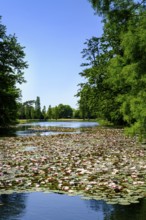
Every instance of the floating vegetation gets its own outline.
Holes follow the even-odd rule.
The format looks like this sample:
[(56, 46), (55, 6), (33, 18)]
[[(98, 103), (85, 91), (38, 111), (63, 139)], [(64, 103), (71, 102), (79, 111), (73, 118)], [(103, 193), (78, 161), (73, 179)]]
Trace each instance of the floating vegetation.
[(62, 193), (66, 193), (70, 195), (75, 195), (79, 194), (87, 198), (90, 198), (98, 200), (104, 200), (109, 204), (117, 204), (128, 205), (132, 203), (138, 203), (140, 198), (146, 197), (146, 150), (134, 139), (124, 136), (121, 129), (95, 128), (79, 134), (61, 134), (54, 136), (40, 136), (18, 137), (4, 138), (0, 139), (0, 193), (8, 193), (14, 191), (50, 191)]
[(53, 126), (55, 127), (51, 126), (47, 127), (48, 126), (40, 126), (36, 127), (37, 126), (29, 128), (27, 129), (31, 132), (50, 132), (48, 131), (53, 132), (51, 131), (56, 132), (75, 132), (79, 129), (75, 128), (65, 127), (61, 127)]

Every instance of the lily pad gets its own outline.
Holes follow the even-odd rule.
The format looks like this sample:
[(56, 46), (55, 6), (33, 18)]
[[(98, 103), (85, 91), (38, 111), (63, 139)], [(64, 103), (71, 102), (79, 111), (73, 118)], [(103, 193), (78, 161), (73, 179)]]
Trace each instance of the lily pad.
[(5, 138), (1, 140), (1, 146), (4, 146), (0, 150), (0, 193), (11, 190), (14, 191), (53, 191), (71, 195), (76, 194), (91, 198), (98, 200), (104, 200), (108, 203), (120, 203), (128, 204), (137, 202), (139, 198), (145, 197), (146, 193), (145, 184), (146, 186), (146, 166), (145, 164), (146, 152), (134, 139), (126, 137), (120, 129), (105, 129), (99, 128), (97, 129), (88, 129), (83, 133), (75, 134), (61, 134), (54, 136), (38, 136)]

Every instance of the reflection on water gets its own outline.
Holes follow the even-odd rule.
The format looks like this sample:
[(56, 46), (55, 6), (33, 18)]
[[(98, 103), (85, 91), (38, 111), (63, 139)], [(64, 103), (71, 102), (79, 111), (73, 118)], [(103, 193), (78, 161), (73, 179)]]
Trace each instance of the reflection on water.
[(121, 205), (109, 205), (107, 204), (103, 201), (90, 200), (86, 201), (85, 202), (88, 208), (90, 207), (90, 208), (96, 212), (102, 212), (104, 217), (103, 216), (103, 220), (145, 220), (146, 218), (146, 199), (142, 199), (139, 204), (132, 204), (127, 206)]
[[(78, 130), (72, 133), (79, 133), (80, 132), (80, 128), (90, 127), (94, 127), (100, 125), (96, 122), (84, 122), (70, 121), (64, 122), (54, 121), (52, 122), (35, 122), (23, 124), (20, 124), (10, 130), (11, 129), (0, 129), (0, 137), (17, 136), (25, 136), (42, 135), (51, 135), (64, 133), (66, 132), (57, 132), (53, 131), (41, 132), (33, 132), (29, 130), (28, 129), (32, 127), (39, 127), (37, 126), (44, 127), (53, 127), (70, 128), (75, 128)], [(67, 133), (69, 133), (68, 131)], [(69, 132), (71, 133), (73, 132)]]
[[(99, 124), (96, 122), (89, 122), (83, 121), (85, 122), (72, 121), (62, 122), (64, 121), (60, 122), (58, 121), (54, 121), (52, 122), (39, 122), (27, 123), (23, 125), (26, 126), (44, 126), (49, 127), (47, 126), (58, 127), (75, 128), (88, 127), (98, 126), (97, 125)], [(23, 126), (22, 124), (21, 126)]]
[(66, 195), (52, 193), (48, 194), (49, 193), (34, 192), (36, 193), (21, 193), (17, 194), (15, 193), (7, 195), (0, 195), (0, 220), (59, 220), (118, 220), (146, 220), (146, 200), (143, 199), (139, 204), (132, 204), (128, 206), (114, 205), (108, 205), (104, 201), (88, 200), (82, 200), (80, 197), (76, 196), (71, 197)]
[[(98, 123), (96, 122), (78, 122), (74, 121), (64, 122), (58, 122), (54, 121), (56, 122), (38, 122), (28, 123), (20, 125), (17, 126), (17, 131), (15, 131), (15, 135), (18, 136), (22, 136), (43, 135), (52, 135), (57, 134), (64, 133), (66, 132), (56, 132), (52, 131), (42, 132), (38, 132), (36, 133), (31, 131), (31, 133), (28, 129), (32, 127), (39, 127), (37, 126), (44, 127), (54, 127), (71, 128), (75, 128), (79, 129), (85, 127), (93, 127), (98, 126)], [(78, 133), (79, 131), (79, 130), (75, 132)]]
[(21, 219), (21, 218), (25, 212), (26, 204), (26, 195), (24, 194), (20, 194), (15, 193), (6, 195), (0, 195), (0, 220), (8, 220)]

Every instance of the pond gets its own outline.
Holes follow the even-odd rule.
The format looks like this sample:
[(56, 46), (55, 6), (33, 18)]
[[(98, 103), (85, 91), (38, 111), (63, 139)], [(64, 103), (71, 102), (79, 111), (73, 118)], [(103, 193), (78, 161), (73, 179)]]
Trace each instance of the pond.
[[(79, 133), (81, 128), (84, 128), (95, 127), (99, 125), (97, 122), (83, 121), (82, 122), (78, 121), (48, 121), (44, 122), (40, 121), (41, 122), (34, 122), (22, 124), (19, 124), (15, 127), (9, 130), (5, 129), (0, 130), (0, 137), (6, 137), (11, 136), (15, 137), (16, 136), (25, 136), (44, 135), (54, 135), (64, 133), (66, 132), (62, 132), (60, 128), (65, 128), (74, 129), (73, 133)], [(51, 128), (58, 128), (59, 131), (55, 131), (54, 129), (50, 129), (49, 131), (43, 131), (37, 132), (34, 130), (30, 130), (30, 128), (32, 128), (34, 129), (39, 127), (42, 128), (48, 127)], [(71, 131), (70, 133), (72, 133)]]
[[(138, 204), (122, 205), (114, 205), (108, 204), (102, 200), (95, 200), (91, 199), (89, 200), (85, 200), (79, 196), (71, 196), (60, 194), (54, 193), (34, 192), (30, 193), (25, 193), (0, 194), (0, 220), (63, 220), (77, 220), (75, 219), (84, 220), (89, 220), (87, 219), (96, 220), (146, 220), (146, 199), (141, 199)], [(73, 128), (77, 128), (76, 132), (80, 132), (80, 128), (85, 127), (91, 127), (98, 126), (98, 123), (94, 122), (39, 122), (35, 123), (30, 123), (18, 126), (17, 131), (11, 135), (17, 136), (21, 136), (38, 135), (34, 132), (30, 133), (27, 128), (40, 126), (43, 127), (45, 126)], [(37, 149), (33, 146), (26, 146), (25, 151), (25, 155), (29, 151), (34, 151)], [(41, 135), (48, 135), (58, 133), (53, 131), (51, 132), (42, 132)]]
[(114, 205), (107, 205), (104, 201), (88, 200), (84, 200), (77, 196), (73, 196), (71, 197), (66, 195), (53, 193), (46, 193), (37, 192), (33, 193), (21, 193), (5, 194), (0, 196), (0, 220), (59, 220), (118, 220), (146, 220), (146, 199), (142, 200), (139, 204), (132, 204), (128, 206)]
[(31, 123), (21, 124), (17, 126), (17, 129), (13, 134), (17, 136), (22, 136), (38, 135), (52, 135), (54, 134), (65, 133), (60, 131), (61, 132), (51, 131), (53, 130), (42, 132), (44, 131), (38, 132), (40, 133), (33, 132), (29, 130), (32, 126), (33, 128), (38, 127), (49, 127), (68, 128), (72, 128), (76, 129), (75, 133), (80, 132), (81, 127), (82, 128), (93, 127), (100, 125), (96, 122), (85, 122), (71, 121), (65, 122), (61, 121), (55, 121), (51, 122), (35, 122)]

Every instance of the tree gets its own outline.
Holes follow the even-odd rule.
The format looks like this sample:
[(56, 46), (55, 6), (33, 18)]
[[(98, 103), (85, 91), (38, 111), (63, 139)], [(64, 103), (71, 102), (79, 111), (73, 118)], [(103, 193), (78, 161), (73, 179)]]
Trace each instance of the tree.
[[(82, 119), (83, 118), (103, 118), (116, 124), (120, 121), (122, 124), (122, 117), (120, 111), (118, 107), (118, 104), (115, 98), (115, 93), (119, 91), (112, 90), (114, 89), (106, 81), (108, 76), (107, 71), (108, 64), (111, 58), (112, 58), (112, 54), (105, 42), (103, 40), (103, 36), (101, 39), (93, 37), (90, 40), (90, 44), (88, 44), (89, 40), (84, 44), (88, 46), (86, 47), (88, 48), (82, 50), (83, 58), (86, 58), (87, 63), (85, 63), (86, 66), (90, 66), (90, 67), (83, 70), (80, 74), (80, 75), (86, 79), (86, 83), (79, 84), (80, 88), (78, 94), (77, 92), (77, 96), (80, 98), (78, 104), (79, 102), (79, 107)], [(91, 48), (91, 44), (92, 46), (92, 51)], [(93, 55), (93, 50), (94, 52), (94, 56)], [(95, 58), (93, 60), (92, 57), (93, 57)]]
[(92, 106), (91, 108), (92, 96), (91, 98), (92, 94), (92, 89), (87, 82), (86, 84), (82, 84), (81, 87), (80, 91), (78, 91), (77, 96), (80, 97), (79, 101), (78, 101), (80, 113), (80, 117), (83, 119), (88, 119), (86, 118), (90, 119), (92, 114)]
[(57, 120), (59, 117), (58, 106), (56, 106), (52, 108), (52, 118)]
[(25, 82), (23, 75), (25, 75), (24, 74), (23, 70), (28, 67), (27, 63), (24, 61), (25, 55), (24, 51), (24, 47), (20, 46), (15, 35), (7, 35), (6, 32), (6, 28), (5, 26), (1, 24), (1, 16), (0, 18), (0, 127), (6, 127), (12, 124), (16, 123), (18, 106), (18, 100), (21, 96), (20, 89), (18, 89), (16, 85)]
[(47, 118), (46, 106), (44, 106), (42, 110), (42, 118), (46, 120)]
[(35, 111), (33, 106), (32, 106), (30, 111), (31, 119), (35, 119)]
[(59, 104), (58, 107), (58, 117), (61, 118), (71, 118), (73, 116), (73, 112), (72, 108), (68, 105)]
[(146, 12), (139, 13), (139, 17), (136, 18), (133, 26), (133, 22), (129, 23), (128, 31), (122, 35), (121, 46), (124, 52), (123, 56), (117, 56), (111, 59), (109, 66), (109, 82), (112, 87), (120, 86), (122, 91), (117, 97), (117, 101), (119, 102), (121, 112), (122, 112), (125, 121), (129, 124), (130, 128), (127, 129), (128, 132), (135, 134), (140, 134), (141, 138), (146, 132), (146, 106), (145, 102), (146, 98), (146, 62), (145, 64), (146, 56), (146, 33), (145, 29), (146, 25)]
[(50, 104), (47, 112), (47, 117), (48, 119), (52, 119), (52, 108)]
[(18, 118), (21, 119), (25, 119), (25, 108), (23, 104), (24, 103), (19, 103), (18, 106)]
[(103, 17), (103, 35), (99, 38), (93, 37), (85, 42), (86, 47), (83, 51), (83, 57), (89, 62), (82, 65), (88, 67), (79, 74), (86, 79), (85, 83), (80, 84), (80, 89), (77, 95), (79, 96), (79, 108), (85, 115), (88, 111), (91, 115), (95, 112), (97, 117), (100, 116), (116, 124), (129, 126), (128, 132), (135, 134), (146, 134), (146, 106), (145, 102), (146, 96), (145, 88), (146, 82), (146, 66), (145, 62), (146, 58), (146, 12), (145, 13), (146, 5), (146, 0), (137, 1), (131, 0), (89, 0), (97, 13)]
[(40, 97), (37, 96), (35, 103), (35, 118), (37, 119), (41, 119), (41, 110)]
[(73, 118), (81, 119), (79, 118), (81, 118), (80, 114), (80, 110), (78, 109), (73, 109)]
[(23, 103), (19, 103), (18, 116), (19, 119), (34, 119), (34, 105), (35, 101), (34, 100), (31, 100), (27, 101)]
[[(122, 12), (125, 12), (131, 10), (135, 10), (140, 7), (142, 6), (144, 9), (146, 2), (146, 0), (136, 0), (138, 1), (128, 0), (129, 1), (125, 0), (88, 0), (91, 4), (93, 8), (97, 13), (99, 15), (106, 17), (110, 14), (115, 15), (115, 12), (119, 11), (122, 15)], [(126, 12), (124, 15), (124, 20), (126, 15), (127, 16)]]

